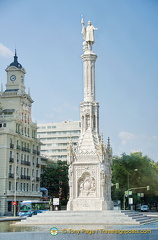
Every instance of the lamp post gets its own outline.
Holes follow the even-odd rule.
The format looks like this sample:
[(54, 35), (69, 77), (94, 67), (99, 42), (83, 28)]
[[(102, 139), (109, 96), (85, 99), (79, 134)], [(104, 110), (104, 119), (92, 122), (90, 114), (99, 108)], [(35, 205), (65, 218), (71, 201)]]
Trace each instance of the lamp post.
[(16, 173), (17, 163), (17, 159), (13, 158), (15, 159), (15, 163), (14, 167), (15, 165), (14, 174), (15, 172), (14, 176), (15, 174), (14, 179), (14, 199), (13, 206), (14, 214), (14, 218), (16, 215), (16, 210), (17, 206), (16, 197), (16, 180), (17, 176)]
[[(129, 182), (130, 182), (129, 176), (132, 174), (126, 170), (127, 172), (127, 181), (128, 193), (127, 197), (128, 203), (127, 202), (128, 208), (129, 210), (129, 190), (130, 186)], [(132, 170), (135, 171), (135, 172), (139, 170), (137, 169)], [(125, 205), (124, 208), (125, 210)]]

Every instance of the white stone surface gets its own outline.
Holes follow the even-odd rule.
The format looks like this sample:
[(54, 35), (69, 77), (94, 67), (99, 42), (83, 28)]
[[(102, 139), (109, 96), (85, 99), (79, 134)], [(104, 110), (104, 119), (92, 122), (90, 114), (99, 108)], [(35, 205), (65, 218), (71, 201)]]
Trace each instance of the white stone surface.
[(104, 226), (107, 225), (122, 225), (120, 224), (126, 225), (130, 224), (131, 225), (138, 225), (140, 221), (137, 221), (126, 215), (120, 211), (119, 210), (115, 210), (109, 211), (110, 210), (103, 211), (99, 211), (95, 210), (97, 211), (54, 211), (46, 212), (36, 215), (16, 223), (17, 226), (22, 225), (67, 225), (71, 225), (75, 226), (75, 230), (77, 225), (80, 229), (82, 224), (85, 228), (89, 225), (93, 225), (93, 229), (97, 228), (102, 225)]
[[(85, 210), (89, 211), (98, 210), (108, 210), (114, 208), (111, 199), (111, 164), (112, 152), (109, 141), (107, 147), (103, 144), (103, 139), (100, 138), (99, 133), (99, 103), (95, 99), (95, 62), (97, 58), (96, 54), (92, 51), (92, 44), (94, 43), (93, 36), (91, 36), (91, 40), (88, 40), (86, 34), (84, 40), (91, 45), (91, 47), (87, 49), (81, 57), (83, 62), (84, 90), (84, 101), (80, 104), (81, 130), (81, 134), (78, 143), (77, 147), (75, 150), (70, 142), (68, 157), (69, 169), (69, 178), (70, 196), (69, 201), (67, 206), (67, 210), (80, 211)], [(84, 20), (82, 23), (82, 31), (89, 31), (84, 28)]]

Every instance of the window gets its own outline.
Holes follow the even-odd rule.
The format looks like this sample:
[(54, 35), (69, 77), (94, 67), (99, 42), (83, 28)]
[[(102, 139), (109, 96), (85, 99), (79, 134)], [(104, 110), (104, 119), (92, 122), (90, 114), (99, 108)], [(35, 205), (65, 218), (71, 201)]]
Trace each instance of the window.
[(34, 191), (34, 184), (32, 184), (32, 191)]
[(12, 210), (12, 201), (8, 201), (8, 212), (11, 212)]
[(12, 185), (10, 181), (9, 184), (9, 190), (12, 190)]
[(23, 186), (22, 188), (23, 184), (21, 182), (21, 191), (23, 191)]
[(19, 148), (19, 140), (17, 140), (16, 147), (18, 150)]
[(16, 191), (18, 191), (18, 182), (16, 182)]
[(20, 124), (18, 124), (18, 128), (17, 129), (19, 134), (20, 132)]
[(38, 192), (38, 184), (36, 184), (36, 192)]
[(32, 130), (32, 138), (36, 138), (36, 131), (34, 130)]
[(9, 165), (9, 174), (13, 173), (12, 172), (12, 165)]
[(17, 165), (16, 170), (16, 175), (18, 176), (19, 173), (19, 169)]
[(18, 130), (19, 124), (16, 124), (16, 133), (18, 133)]
[(17, 158), (17, 162), (19, 162), (19, 153), (15, 154), (17, 155), (16, 160)]

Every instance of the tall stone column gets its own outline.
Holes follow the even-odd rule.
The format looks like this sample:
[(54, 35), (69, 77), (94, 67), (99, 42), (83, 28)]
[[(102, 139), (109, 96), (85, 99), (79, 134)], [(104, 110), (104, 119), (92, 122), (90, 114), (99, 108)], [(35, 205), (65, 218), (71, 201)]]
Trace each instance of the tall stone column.
[(95, 99), (95, 63), (97, 56), (92, 50), (92, 46), (94, 43), (94, 30), (96, 30), (89, 21), (87, 28), (86, 26), (85, 28), (82, 20), (82, 31), (84, 39), (83, 45), (83, 49), (84, 53), (81, 57), (83, 62), (84, 92), (84, 101), (80, 105), (81, 128), (81, 132), (77, 147), (78, 148), (74, 149), (71, 142), (68, 151), (69, 175), (70, 198), (67, 206), (67, 210), (101, 210), (112, 209), (111, 192), (111, 163), (112, 151), (110, 145), (106, 148), (103, 142), (103, 140), (99, 135), (99, 103)]

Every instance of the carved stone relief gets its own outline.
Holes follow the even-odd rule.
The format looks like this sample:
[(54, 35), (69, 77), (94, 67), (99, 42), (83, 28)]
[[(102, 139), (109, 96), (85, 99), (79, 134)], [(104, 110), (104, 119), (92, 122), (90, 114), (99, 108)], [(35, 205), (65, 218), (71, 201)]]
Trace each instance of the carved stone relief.
[(78, 197), (91, 197), (97, 195), (95, 194), (96, 192), (96, 184), (94, 176), (93, 178), (92, 175), (88, 172), (84, 172), (80, 178), (78, 180)]

